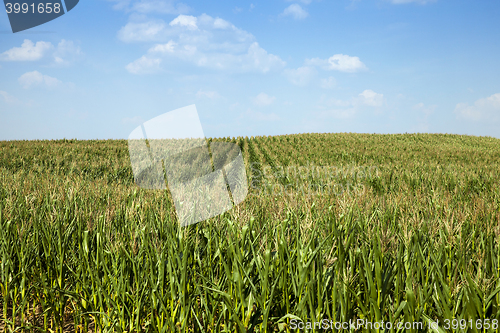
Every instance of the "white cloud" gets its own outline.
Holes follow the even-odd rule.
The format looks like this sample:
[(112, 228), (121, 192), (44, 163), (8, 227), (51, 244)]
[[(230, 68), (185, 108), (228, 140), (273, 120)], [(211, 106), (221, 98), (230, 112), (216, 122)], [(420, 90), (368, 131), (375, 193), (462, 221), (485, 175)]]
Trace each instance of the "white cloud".
[(54, 56), (54, 60), (57, 65), (68, 65), (80, 58), (83, 54), (81, 51), (80, 47), (76, 46), (73, 41), (67, 41), (63, 39), (58, 45), (53, 55)]
[(131, 63), (126, 66), (126, 68), (130, 73), (135, 74), (149, 74), (161, 71), (160, 67), (161, 59), (155, 58), (149, 58), (146, 56), (142, 56), (142, 57)]
[(251, 34), (234, 26), (231, 23), (220, 18), (213, 18), (205, 13), (197, 17), (182, 15), (177, 17), (168, 24), (161, 20), (151, 20), (143, 22), (130, 21), (118, 31), (118, 38), (125, 42), (165, 42), (174, 38), (181, 44), (193, 44), (202, 45), (213, 50), (222, 49), (233, 49), (238, 48), (239, 51), (246, 50), (251, 42), (255, 41), (255, 37)]
[(220, 95), (215, 91), (204, 91), (200, 90), (196, 93), (196, 97), (199, 98), (204, 98), (215, 99), (220, 97)]
[(167, 42), (169, 43), (163, 44), (157, 44), (149, 49), (148, 53), (164, 53), (162, 54), (169, 53), (173, 53), (177, 44), (178, 43), (176, 43), (172, 41)]
[(217, 29), (226, 29), (232, 26), (229, 22), (220, 18), (216, 18), (214, 21), (214, 28)]
[(346, 119), (354, 116), (358, 113), (367, 109), (367, 107), (376, 108), (382, 107), (385, 101), (383, 95), (368, 89), (354, 97), (348, 100), (342, 100), (334, 98), (328, 98), (324, 94), (319, 101), (318, 107), (321, 111), (319, 116), (323, 118), (332, 117), (340, 119)]
[(141, 23), (130, 22), (120, 29), (118, 33), (118, 38), (125, 42), (136, 42), (157, 41), (165, 38), (165, 32), (166, 24), (162, 21), (150, 21)]
[(25, 90), (33, 86), (43, 85), (50, 88), (54, 88), (62, 83), (61, 81), (55, 78), (51, 77), (47, 75), (44, 75), (37, 71), (28, 72), (19, 77), (18, 81)]
[(267, 106), (272, 104), (276, 99), (274, 96), (270, 96), (264, 93), (259, 93), (253, 100), (255, 105), (256, 104), (258, 106)]
[[(174, 61), (189, 62), (196, 66), (218, 70), (223, 70), (235, 72), (245, 72), (254, 71), (264, 73), (274, 70), (282, 69), (286, 64), (280, 57), (269, 53), (258, 45), (253, 35), (236, 27), (229, 22), (220, 18), (213, 18), (205, 13), (197, 17), (185, 15), (179, 15), (168, 24), (160, 20), (144, 22), (130, 22), (119, 30), (118, 37), (125, 42), (166, 42), (166, 44), (157, 44), (151, 47), (145, 55), (127, 66), (130, 73), (142, 73), (158, 71), (163, 60), (175, 67)], [(141, 70), (148, 67), (148, 71)]]
[(316, 74), (316, 70), (311, 67), (306, 66), (296, 69), (285, 69), (284, 72), (285, 76), (287, 77), (289, 81), (295, 85), (302, 86), (306, 86)]
[(73, 41), (61, 40), (55, 49), (52, 43), (41, 41), (34, 43), (30, 40), (26, 39), (20, 47), (15, 47), (1, 54), (0, 55), (0, 60), (5, 61), (35, 61), (40, 60), (46, 56), (51, 55), (54, 65), (68, 65), (77, 60), (84, 54), (81, 51), (80, 47), (76, 46)]
[(329, 58), (328, 61), (330, 65), (330, 69), (335, 70), (347, 72), (354, 72), (366, 69), (366, 66), (362, 63), (358, 57), (351, 57), (347, 55), (338, 54)]
[(50, 42), (46, 42), (40, 41), (35, 44), (31, 40), (25, 39), (21, 47), (15, 47), (11, 49), (0, 54), (0, 60), (5, 61), (35, 61), (41, 59), (49, 51), (54, 47)]
[(205, 13), (197, 17), (181, 15), (174, 19), (168, 24), (161, 20), (151, 20), (144, 22), (129, 22), (118, 31), (118, 38), (125, 42), (165, 42), (173, 38), (177, 38), (179, 43), (189, 44), (202, 44), (209, 48), (215, 49), (228, 48), (234, 48), (238, 46), (241, 52), (241, 44), (246, 44), (245, 51), (248, 47), (249, 43), (255, 41), (255, 37), (251, 34), (243, 30), (239, 29), (229, 22), (219, 18), (213, 18)]
[(280, 57), (269, 53), (259, 46), (257, 42), (255, 42), (249, 46), (247, 54), (243, 56), (242, 60), (244, 64), (243, 64), (242, 68), (246, 68), (249, 70), (256, 70), (261, 72), (266, 73), (275, 68), (283, 68), (286, 64)]
[(324, 89), (329, 89), (334, 88), (337, 84), (336, 80), (335, 78), (330, 76), (331, 77), (329, 77), (325, 79), (321, 79), (320, 83), (320, 87)]
[(11, 95), (4, 91), (0, 91), (0, 96), (6, 103), (11, 104), (16, 103), (17, 101), (17, 99)]
[(458, 103), (455, 108), (454, 112), (456, 113), (458, 118), (476, 121), (496, 121), (500, 120), (500, 93), (496, 93), (486, 98), (479, 99), (475, 101), (474, 105), (470, 106), (466, 103)]
[(413, 109), (418, 111), (422, 113), (423, 115), (427, 117), (434, 112), (434, 111), (437, 106), (438, 105), (433, 105), (427, 106), (426, 107), (424, 103), (419, 103), (415, 105), (414, 104)]
[(283, 11), (282, 16), (291, 16), (295, 19), (298, 20), (305, 19), (308, 15), (308, 13), (298, 4), (292, 4)]
[(168, 24), (171, 26), (176, 26), (185, 27), (190, 30), (196, 30), (198, 29), (197, 22), (197, 18), (193, 16), (183, 15), (179, 15), (178, 17), (173, 20)]
[[(287, 64), (279, 57), (269, 53), (258, 45), (254, 36), (243, 30), (239, 29), (227, 21), (219, 18), (213, 18), (205, 14), (196, 17), (180, 15), (168, 25), (161, 21), (154, 21), (139, 23), (130, 22), (120, 30), (119, 36), (124, 42), (169, 41), (165, 44), (156, 44), (149, 49), (147, 54), (137, 61), (147, 65), (153, 65), (152, 59), (161, 60), (175, 68), (174, 62), (189, 62), (196, 66), (218, 70), (224, 70), (234, 72), (249, 72), (253, 71), (264, 73), (275, 70), (281, 69)], [(161, 63), (156, 63), (157, 69)]]
[(359, 94), (362, 103), (366, 105), (374, 107), (378, 107), (382, 106), (384, 101), (383, 94), (378, 94), (371, 90), (366, 90)]
[(352, 73), (368, 69), (367, 68), (364, 63), (360, 61), (359, 57), (352, 57), (348, 55), (340, 54), (336, 54), (327, 60), (318, 58), (306, 59), (306, 65), (313, 66), (318, 66), (326, 70), (335, 70), (343, 72), (348, 72)]

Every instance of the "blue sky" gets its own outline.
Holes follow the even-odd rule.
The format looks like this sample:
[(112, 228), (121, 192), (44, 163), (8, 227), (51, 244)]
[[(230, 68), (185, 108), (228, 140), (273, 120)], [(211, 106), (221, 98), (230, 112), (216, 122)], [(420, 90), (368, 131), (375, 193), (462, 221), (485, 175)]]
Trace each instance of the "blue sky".
[(192, 104), (196, 105), (206, 137), (274, 135), (313, 132), (404, 133), (422, 132), (463, 134), (500, 137), (500, 1), (433, 0), (297, 0), (257, 1), (82, 0), (71, 12), (40, 26), (13, 35), (5, 10), (0, 12), (0, 140), (77, 138), (82, 139), (125, 139), (136, 126), (163, 113)]

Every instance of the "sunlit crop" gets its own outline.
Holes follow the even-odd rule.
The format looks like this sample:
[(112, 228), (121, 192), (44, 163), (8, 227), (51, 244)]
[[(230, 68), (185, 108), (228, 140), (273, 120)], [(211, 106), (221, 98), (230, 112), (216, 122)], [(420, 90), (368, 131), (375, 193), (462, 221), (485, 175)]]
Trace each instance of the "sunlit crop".
[[(500, 140), (495, 138), (421, 134), (389, 135), (346, 134), (307, 134), (269, 137), (209, 139), (238, 143), (243, 151), (250, 193), (243, 203), (220, 216), (183, 228), (179, 227), (169, 191), (140, 189), (134, 182), (126, 141), (0, 141), (0, 286), (1, 330), (103, 332), (258, 332), (291, 331), (291, 321), (315, 322), (326, 319), (338, 322), (361, 319), (373, 322), (424, 322), (452, 320), (500, 320)], [(416, 328), (392, 331), (417, 332)], [(475, 327), (467, 332), (483, 332)]]

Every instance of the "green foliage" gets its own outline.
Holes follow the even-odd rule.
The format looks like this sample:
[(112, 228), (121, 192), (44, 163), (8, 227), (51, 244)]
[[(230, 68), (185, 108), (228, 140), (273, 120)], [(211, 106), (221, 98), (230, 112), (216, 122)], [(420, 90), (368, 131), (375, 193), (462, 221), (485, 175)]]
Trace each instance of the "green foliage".
[[(348, 322), (362, 319), (371, 322), (422, 322), (425, 328), (378, 330), (382, 332), (428, 332), (428, 322), (439, 321), (443, 333), (445, 320), (500, 320), (500, 143), (498, 139), (447, 135), (412, 134), (396, 135), (328, 134), (307, 134), (290, 136), (210, 139), (237, 143), (243, 151), (250, 188), (246, 201), (223, 215), (180, 229), (169, 192), (144, 190), (135, 186), (125, 141), (79, 141), (75, 140), (0, 142), (0, 306), (3, 322), (0, 327), (8, 331), (193, 332), (291, 332), (292, 320)], [(473, 328), (456, 332), (497, 332)], [(293, 191), (275, 192), (288, 185)], [(334, 187), (343, 191), (326, 191)]]

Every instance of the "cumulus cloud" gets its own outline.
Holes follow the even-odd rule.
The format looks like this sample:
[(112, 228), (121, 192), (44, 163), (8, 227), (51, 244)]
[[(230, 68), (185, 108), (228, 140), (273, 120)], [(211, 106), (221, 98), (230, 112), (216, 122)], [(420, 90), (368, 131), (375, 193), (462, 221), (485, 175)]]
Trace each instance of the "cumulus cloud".
[(4, 91), (0, 91), (0, 99), (9, 104), (12, 104), (17, 102), (17, 99), (8, 93)]
[(254, 104), (258, 106), (267, 106), (272, 104), (276, 99), (274, 96), (270, 96), (262, 92), (263, 93), (258, 94), (253, 100)]
[[(254, 71), (266, 73), (276, 68), (281, 68), (285, 66), (285, 62), (277, 56), (268, 53), (255, 42), (249, 48), (246, 54), (241, 54), (237, 55), (225, 53), (207, 53), (191, 45), (178, 45), (174, 42), (170, 43), (156, 45), (148, 50), (148, 54), (141, 57), (141, 58), (126, 66), (128, 71), (134, 74), (142, 74), (153, 73), (161, 70), (160, 65), (162, 59), (158, 58), (160, 55), (165, 57), (170, 56), (182, 61), (188, 61), (199, 67), (201, 67), (218, 70), (227, 70), (239, 72), (249, 72)], [(147, 67), (149, 71), (139, 71), (135, 70), (137, 63), (141, 68)]]
[(63, 39), (58, 45), (53, 55), (55, 64), (62, 65), (66, 66), (81, 58), (83, 54), (79, 46), (76, 46), (73, 41), (67, 41)]
[(185, 27), (189, 30), (196, 30), (198, 29), (197, 22), (197, 18), (193, 16), (184, 15), (180, 15), (177, 17), (168, 24), (171, 26), (176, 26)]
[(245, 67), (248, 71), (252, 70), (256, 70), (261, 72), (266, 73), (276, 68), (283, 68), (286, 64), (280, 57), (269, 53), (265, 50), (259, 46), (258, 42), (253, 42), (250, 46), (246, 55), (245, 55), (240, 59), (238, 59), (238, 62), (242, 62), (242, 68), (245, 69)]
[(215, 91), (206, 91), (200, 90), (196, 93), (196, 97), (198, 98), (202, 98), (215, 99), (220, 97), (220, 95)]
[(157, 58), (150, 58), (146, 56), (142, 56), (142, 57), (127, 65), (126, 68), (130, 73), (135, 74), (151, 74), (160, 71), (161, 59)]
[(434, 112), (434, 111), (437, 106), (435, 105), (425, 106), (425, 104), (423, 103), (419, 103), (415, 105), (414, 104), (413, 109), (418, 111), (424, 115), (426, 117), (427, 117)]
[(167, 62), (176, 61), (189, 62), (196, 66), (218, 70), (226, 70), (236, 72), (244, 72), (255, 71), (265, 73), (273, 70), (282, 69), (286, 64), (280, 57), (269, 53), (258, 45), (254, 36), (236, 27), (229, 22), (219, 18), (213, 18), (205, 14), (196, 17), (192, 16), (180, 15), (168, 24), (161, 21), (154, 21), (139, 23), (130, 22), (120, 30), (119, 36), (123, 41), (130, 42), (162, 41), (167, 43), (153, 45), (143, 57), (128, 65), (129, 72), (133, 73), (138, 72), (129, 70), (138, 62), (147, 65), (153, 69), (159, 70), (160, 62)]
[(19, 77), (18, 81), (24, 89), (28, 89), (34, 86), (38, 86), (42, 85), (49, 88), (53, 88), (61, 84), (62, 82), (55, 78), (48, 76), (49, 75), (44, 75), (37, 71), (28, 72)]
[(238, 28), (229, 22), (217, 17), (213, 18), (205, 13), (197, 17), (185, 15), (180, 15), (168, 23), (162, 20), (134, 21), (129, 22), (118, 31), (118, 38), (123, 41), (128, 43), (135, 42), (165, 42), (173, 38), (177, 38), (180, 43), (194, 43), (205, 44), (220, 48), (224, 44), (230, 47), (234, 47), (234, 44), (248, 43), (255, 40), (254, 36), (247, 32)]
[(354, 72), (366, 69), (366, 66), (362, 63), (358, 57), (351, 57), (347, 55), (338, 54), (333, 56), (328, 59), (329, 69), (347, 72)]
[(456, 106), (454, 111), (458, 118), (469, 120), (478, 121), (500, 121), (500, 93), (496, 93), (486, 98), (479, 99), (471, 106), (466, 103), (458, 103)]
[(327, 98), (325, 94), (319, 102), (318, 107), (321, 111), (320, 116), (324, 118), (331, 117), (342, 119), (351, 118), (361, 111), (367, 110), (367, 107), (372, 108), (379, 108), (384, 105), (385, 100), (383, 94), (377, 93), (372, 90), (368, 89), (362, 92), (357, 96), (347, 100), (343, 100), (334, 98)]
[(383, 94), (380, 94), (376, 93), (372, 90), (366, 90), (359, 94), (359, 97), (362, 103), (366, 105), (374, 107), (378, 107), (382, 106), (384, 101)]
[(157, 44), (149, 49), (148, 53), (158, 53), (163, 54), (170, 53), (174, 53), (177, 43), (176, 43), (172, 41), (167, 42), (169, 43), (163, 44)]
[(320, 87), (324, 89), (330, 89), (335, 87), (337, 83), (335, 78), (330, 76), (330, 77), (322, 79), (321, 79), (320, 83)]
[(0, 54), (0, 60), (5, 61), (37, 61), (49, 56), (53, 58), (53, 65), (68, 65), (79, 59), (83, 56), (80, 47), (76, 46), (73, 41), (61, 40), (55, 48), (52, 43), (41, 41), (35, 43), (30, 40), (26, 39), (20, 47), (15, 47)]
[(165, 30), (166, 26), (165, 22), (161, 21), (135, 22), (130, 22), (120, 29), (118, 33), (118, 38), (125, 42), (139, 42), (156, 41), (160, 40), (165, 37)]
[(215, 29), (226, 29), (231, 27), (231, 24), (227, 21), (220, 18), (216, 18), (214, 21), (213, 25)]
[(299, 86), (306, 86), (312, 79), (315, 75), (316, 74), (316, 70), (314, 68), (305, 66), (295, 69), (285, 69), (284, 72), (285, 75), (292, 84)]
[(49, 42), (45, 42), (41, 41), (35, 44), (31, 40), (25, 39), (21, 47), (15, 47), (11, 49), (0, 54), (0, 60), (5, 61), (35, 61), (43, 58), (45, 54), (49, 51), (53, 49), (53, 45)]
[(306, 65), (311, 66), (317, 66), (322, 68), (326, 70), (335, 70), (343, 72), (348, 72), (352, 73), (368, 69), (362, 61), (357, 57), (341, 54), (336, 54), (328, 59), (312, 58), (314, 59), (306, 59)]
[(282, 16), (290, 16), (297, 20), (301, 20), (306, 18), (308, 15), (307, 11), (306, 11), (298, 4), (292, 4), (283, 11)]

